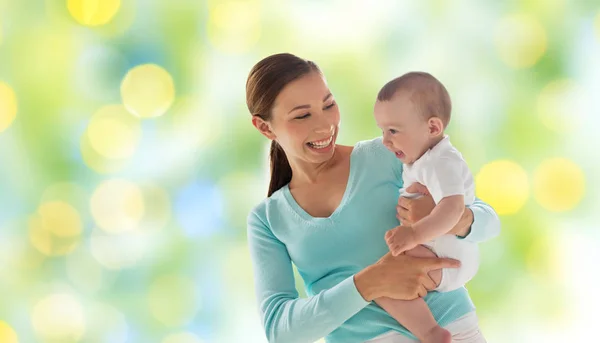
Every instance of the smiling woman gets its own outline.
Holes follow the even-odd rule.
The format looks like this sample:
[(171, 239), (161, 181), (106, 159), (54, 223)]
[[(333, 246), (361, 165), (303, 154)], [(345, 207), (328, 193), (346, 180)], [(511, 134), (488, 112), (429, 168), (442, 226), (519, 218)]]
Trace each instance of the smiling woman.
[[(256, 65), (247, 82), (247, 102), (252, 118), (253, 125), (266, 137), (272, 141), (270, 154), (272, 179), (269, 187), (268, 196), (291, 181), (291, 168), (289, 158), (294, 155), (311, 163), (318, 163), (331, 160), (339, 123), (339, 111), (332, 95), (318, 66), (310, 61), (305, 61), (289, 54), (280, 54), (275, 58)], [(297, 94), (308, 94), (311, 100), (298, 99)], [(277, 132), (291, 132), (293, 135), (282, 135), (278, 137)], [(269, 67), (271, 72), (263, 72)], [(273, 116), (274, 112), (282, 115)]]

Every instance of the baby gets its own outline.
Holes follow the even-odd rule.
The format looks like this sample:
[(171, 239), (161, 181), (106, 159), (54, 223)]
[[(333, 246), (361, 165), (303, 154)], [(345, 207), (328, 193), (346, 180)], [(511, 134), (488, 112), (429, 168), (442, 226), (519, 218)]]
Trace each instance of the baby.
[[(437, 205), (430, 215), (409, 226), (403, 224), (387, 232), (385, 239), (393, 256), (403, 253), (416, 256), (423, 256), (423, 246), (439, 257), (449, 257), (461, 261), (461, 267), (457, 269), (442, 269), (441, 274), (441, 281), (435, 291), (446, 292), (462, 287), (462, 284), (451, 284), (456, 280), (469, 280), (478, 272), (479, 256), (477, 245), (447, 233), (459, 222), (466, 205), (470, 205), (474, 200), (474, 184), (472, 175), (460, 152), (452, 146), (444, 131), (450, 121), (451, 103), (447, 90), (439, 81), (428, 73), (418, 72), (411, 72), (389, 82), (380, 90), (374, 109), (375, 120), (383, 132), (383, 144), (403, 162), (403, 182), (404, 188), (400, 190), (402, 196), (412, 197), (417, 194), (406, 193), (406, 189), (414, 183), (423, 184)], [(420, 298), (409, 301), (386, 299), (376, 301), (380, 306), (415, 335), (422, 342), (451, 342), (451, 333), (438, 325), (424, 300)]]

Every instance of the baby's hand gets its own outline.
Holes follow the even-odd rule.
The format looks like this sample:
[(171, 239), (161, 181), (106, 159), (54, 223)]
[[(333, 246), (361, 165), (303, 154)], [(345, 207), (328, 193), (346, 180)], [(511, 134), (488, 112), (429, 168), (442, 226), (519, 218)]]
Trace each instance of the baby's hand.
[(397, 256), (405, 251), (409, 250), (415, 247), (419, 244), (417, 236), (415, 232), (411, 227), (405, 226), (399, 226), (386, 232), (385, 237), (386, 242), (393, 256)]
[(430, 195), (430, 194), (427, 188), (423, 185), (421, 183), (415, 182), (416, 183), (412, 183), (406, 190), (407, 193), (416, 193), (424, 195)]

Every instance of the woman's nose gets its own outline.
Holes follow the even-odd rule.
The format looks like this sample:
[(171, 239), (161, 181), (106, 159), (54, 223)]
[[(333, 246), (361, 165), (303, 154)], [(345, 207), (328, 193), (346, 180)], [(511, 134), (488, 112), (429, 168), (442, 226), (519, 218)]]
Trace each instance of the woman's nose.
[(315, 132), (320, 134), (324, 134), (333, 132), (333, 125), (329, 124), (325, 125), (323, 125), (316, 129)]
[(334, 130), (334, 126), (335, 126), (331, 119), (326, 117), (322, 117), (318, 124), (318, 125), (315, 130), (315, 132), (319, 134), (323, 134), (332, 133)]

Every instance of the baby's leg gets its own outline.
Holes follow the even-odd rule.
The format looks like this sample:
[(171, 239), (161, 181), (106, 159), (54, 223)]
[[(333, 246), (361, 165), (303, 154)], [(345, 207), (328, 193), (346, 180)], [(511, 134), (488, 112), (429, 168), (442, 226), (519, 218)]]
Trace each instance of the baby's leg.
[[(408, 301), (399, 300), (388, 298), (380, 298), (375, 301), (396, 320), (404, 326), (419, 339), (423, 343), (451, 343), (451, 333), (438, 325), (424, 300), (420, 298)], [(437, 257), (432, 251), (421, 245), (406, 252), (407, 255), (419, 257)], [(441, 271), (437, 270), (429, 273), (436, 284), (439, 284), (441, 279)]]

